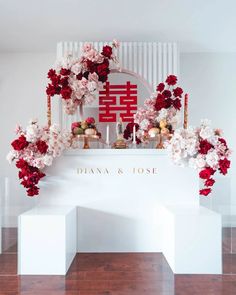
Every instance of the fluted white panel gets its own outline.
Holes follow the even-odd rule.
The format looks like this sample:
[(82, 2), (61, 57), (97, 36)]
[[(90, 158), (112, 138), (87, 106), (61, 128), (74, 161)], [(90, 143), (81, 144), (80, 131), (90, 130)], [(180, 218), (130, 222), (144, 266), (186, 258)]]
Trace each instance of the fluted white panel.
[[(137, 73), (147, 81), (154, 91), (157, 84), (165, 80), (166, 76), (170, 74), (178, 75), (178, 71), (179, 57), (177, 44), (173, 42), (166, 43), (154, 42), (121, 42), (120, 47), (117, 51), (117, 56), (120, 62), (122, 68)], [(57, 44), (57, 58), (59, 59), (69, 53), (73, 54), (75, 57), (79, 57), (81, 52), (82, 47), (85, 42), (61, 42)], [(65, 115), (63, 111), (61, 114), (61, 121), (62, 127), (69, 129), (72, 122), (78, 120), (78, 114), (71, 116)], [(94, 45), (95, 49), (102, 51), (102, 47), (107, 44), (111, 45), (111, 42), (89, 42)]]

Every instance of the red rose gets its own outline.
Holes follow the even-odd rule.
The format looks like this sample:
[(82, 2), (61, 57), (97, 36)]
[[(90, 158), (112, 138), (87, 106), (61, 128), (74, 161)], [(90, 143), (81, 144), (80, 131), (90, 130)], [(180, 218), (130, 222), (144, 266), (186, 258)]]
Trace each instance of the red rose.
[(173, 105), (175, 109), (180, 110), (182, 105), (181, 104), (181, 100), (178, 98), (177, 98), (173, 100)]
[(90, 60), (87, 60), (86, 63), (87, 68), (90, 73), (92, 73), (96, 70), (96, 66), (95, 63)]
[(92, 117), (88, 117), (86, 120), (87, 123), (90, 124), (95, 124), (95, 119)]
[(169, 75), (166, 80), (166, 83), (169, 85), (175, 85), (177, 82), (177, 77), (174, 75)]
[(206, 196), (211, 193), (212, 189), (210, 188), (205, 188), (207, 189), (203, 189), (199, 191), (200, 195), (202, 195)]
[(81, 72), (75, 77), (79, 80), (81, 80), (83, 78), (83, 74)]
[(68, 77), (63, 77), (62, 79), (61, 77), (60, 83), (62, 86), (63, 87), (68, 86)]
[(164, 90), (162, 93), (165, 98), (170, 98), (171, 96), (171, 91), (167, 90)]
[(199, 177), (202, 179), (209, 179), (211, 177), (212, 173), (211, 168), (209, 167), (207, 168), (206, 168), (200, 171), (199, 173)]
[(205, 185), (205, 186), (210, 187), (208, 186), (213, 186), (215, 182), (215, 180), (211, 178), (207, 179), (206, 178)]
[(41, 140), (38, 140), (36, 143), (36, 145), (38, 149), (41, 154), (45, 154), (47, 152), (48, 148), (48, 146), (46, 142)]
[(68, 69), (63, 68), (60, 70), (60, 74), (64, 76), (66, 76), (70, 75), (71, 71)]
[(51, 68), (48, 72), (48, 76), (46, 76), (50, 79), (54, 76), (56, 75), (56, 71), (52, 69)]
[(102, 55), (110, 59), (112, 54), (112, 47), (107, 45), (103, 47)]
[(27, 195), (32, 197), (32, 196), (40, 194), (39, 193), (39, 188), (36, 186), (32, 186), (28, 189), (27, 190)]
[(225, 139), (221, 138), (220, 138), (217, 140), (226, 146), (226, 149), (228, 147), (226, 142)]
[(28, 164), (24, 159), (20, 158), (16, 163), (16, 167), (20, 169), (27, 168), (28, 166)]
[(164, 90), (165, 86), (165, 84), (163, 83), (159, 83), (157, 87), (156, 88), (157, 91), (162, 92)]
[(71, 98), (72, 90), (69, 86), (66, 86), (61, 89), (61, 94), (62, 98), (66, 100), (66, 99), (70, 99)]
[(224, 174), (223, 175), (227, 174), (228, 169), (230, 168), (230, 164), (231, 162), (226, 158), (222, 160), (219, 160), (219, 167), (220, 165), (219, 169), (220, 173)]
[(46, 89), (46, 91), (47, 95), (52, 96), (54, 96), (56, 93), (56, 89), (53, 85), (49, 84), (48, 85)]
[(18, 139), (14, 140), (11, 144), (14, 149), (18, 151), (22, 150), (23, 149), (28, 146), (28, 141), (27, 143), (26, 139), (24, 135), (21, 135)]
[(61, 76), (60, 75), (56, 75), (51, 77), (51, 81), (53, 86), (57, 87), (58, 85), (61, 81)]
[(166, 109), (170, 108), (173, 102), (171, 98), (167, 98), (165, 101), (165, 107)]
[(105, 59), (103, 63), (97, 65), (97, 73), (99, 77), (99, 81), (103, 82), (103, 83), (107, 81), (107, 77), (110, 71), (109, 68), (109, 61)]
[(213, 148), (213, 145), (206, 140), (201, 140), (199, 146), (199, 153), (203, 154), (207, 154), (210, 149)]
[(178, 87), (174, 89), (173, 92), (175, 97), (181, 97), (183, 93), (183, 92), (182, 88)]
[[(124, 138), (128, 140), (129, 139), (131, 138), (133, 141), (133, 128), (135, 125), (135, 131), (137, 132), (139, 129), (139, 125), (136, 123), (130, 122), (132, 123), (128, 123), (125, 130), (124, 131)], [(141, 143), (140, 139), (136, 136), (136, 143), (139, 144)]]
[(159, 93), (157, 96), (157, 98), (155, 104), (155, 109), (158, 111), (166, 107), (166, 103), (165, 99), (163, 95)]

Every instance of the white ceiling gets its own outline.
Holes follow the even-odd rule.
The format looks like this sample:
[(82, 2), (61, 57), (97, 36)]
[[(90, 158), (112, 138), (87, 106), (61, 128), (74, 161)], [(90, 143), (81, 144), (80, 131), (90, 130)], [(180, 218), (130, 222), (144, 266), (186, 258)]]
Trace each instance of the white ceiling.
[(236, 52), (236, 0), (115, 0), (10, 0), (0, 0), (0, 51), (55, 51), (57, 41), (95, 40), (110, 40), (116, 38), (122, 41), (178, 41), (181, 51), (189, 52), (193, 51), (204, 52)]

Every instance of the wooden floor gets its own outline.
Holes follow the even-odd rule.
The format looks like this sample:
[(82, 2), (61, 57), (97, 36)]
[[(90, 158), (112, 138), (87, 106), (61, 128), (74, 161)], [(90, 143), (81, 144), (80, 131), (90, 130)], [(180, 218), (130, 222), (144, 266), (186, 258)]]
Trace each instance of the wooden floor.
[(236, 275), (232, 275), (232, 271), (236, 274), (236, 260), (234, 255), (229, 253), (232, 248), (232, 244), (227, 231), (224, 234), (225, 239), (223, 244), (224, 254), (224, 271), (228, 274), (220, 275), (174, 275), (168, 265), (163, 255), (159, 253), (148, 253), (112, 254), (108, 253), (104, 254), (77, 254), (72, 264), (67, 276), (17, 276), (16, 233), (14, 229), (10, 232), (8, 230), (3, 233), (4, 239), (3, 248), (4, 252), (0, 257), (0, 295), (14, 295), (18, 294), (25, 295), (110, 295), (236, 295)]

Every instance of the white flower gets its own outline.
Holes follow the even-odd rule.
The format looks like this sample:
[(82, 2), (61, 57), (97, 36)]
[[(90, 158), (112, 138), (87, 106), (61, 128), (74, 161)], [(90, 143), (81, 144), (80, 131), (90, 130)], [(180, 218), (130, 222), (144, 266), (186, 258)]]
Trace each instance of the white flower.
[(87, 85), (87, 87), (90, 93), (91, 91), (92, 93), (96, 91), (97, 89), (97, 83), (94, 81), (89, 81)]
[(29, 142), (33, 142), (37, 141), (37, 140), (40, 135), (40, 130), (38, 125), (33, 123), (34, 124), (32, 124), (28, 126), (27, 125), (26, 132), (26, 140)]
[(114, 39), (113, 40), (112, 44), (115, 48), (119, 48), (120, 44), (120, 42), (118, 40)]
[(60, 128), (58, 124), (54, 124), (50, 126), (50, 132), (58, 134), (59, 132), (60, 134)]
[(157, 118), (156, 119), (157, 122), (161, 122), (159, 121), (166, 119), (168, 114), (168, 113), (167, 109), (161, 109), (158, 114)]
[(51, 156), (46, 154), (43, 158), (44, 159), (42, 159), (44, 164), (47, 166), (51, 166), (53, 161), (53, 156)]
[(150, 123), (148, 119), (145, 119), (141, 121), (140, 124), (140, 128), (144, 130), (147, 130), (149, 125), (150, 125)]
[(81, 64), (78, 62), (76, 62), (76, 63), (72, 65), (71, 70), (75, 75), (78, 75), (81, 71)]
[(201, 122), (201, 126), (206, 126), (204, 127), (209, 126), (211, 125), (211, 121), (208, 119), (202, 119)]
[(14, 150), (13, 150), (9, 152), (6, 157), (7, 161), (11, 164), (13, 160), (17, 158), (18, 156), (18, 152)]
[(213, 168), (217, 168), (218, 163), (219, 159), (218, 155), (216, 151), (217, 150), (212, 150), (214, 151), (209, 151), (206, 156), (206, 161), (209, 166)]
[(204, 158), (204, 156), (200, 155), (198, 155), (196, 159), (196, 165), (198, 169), (204, 168), (206, 166), (206, 162)]
[(211, 127), (207, 126), (203, 126), (205, 127), (201, 128), (200, 133), (199, 133), (202, 139), (209, 139), (213, 137), (214, 135), (214, 131)]

